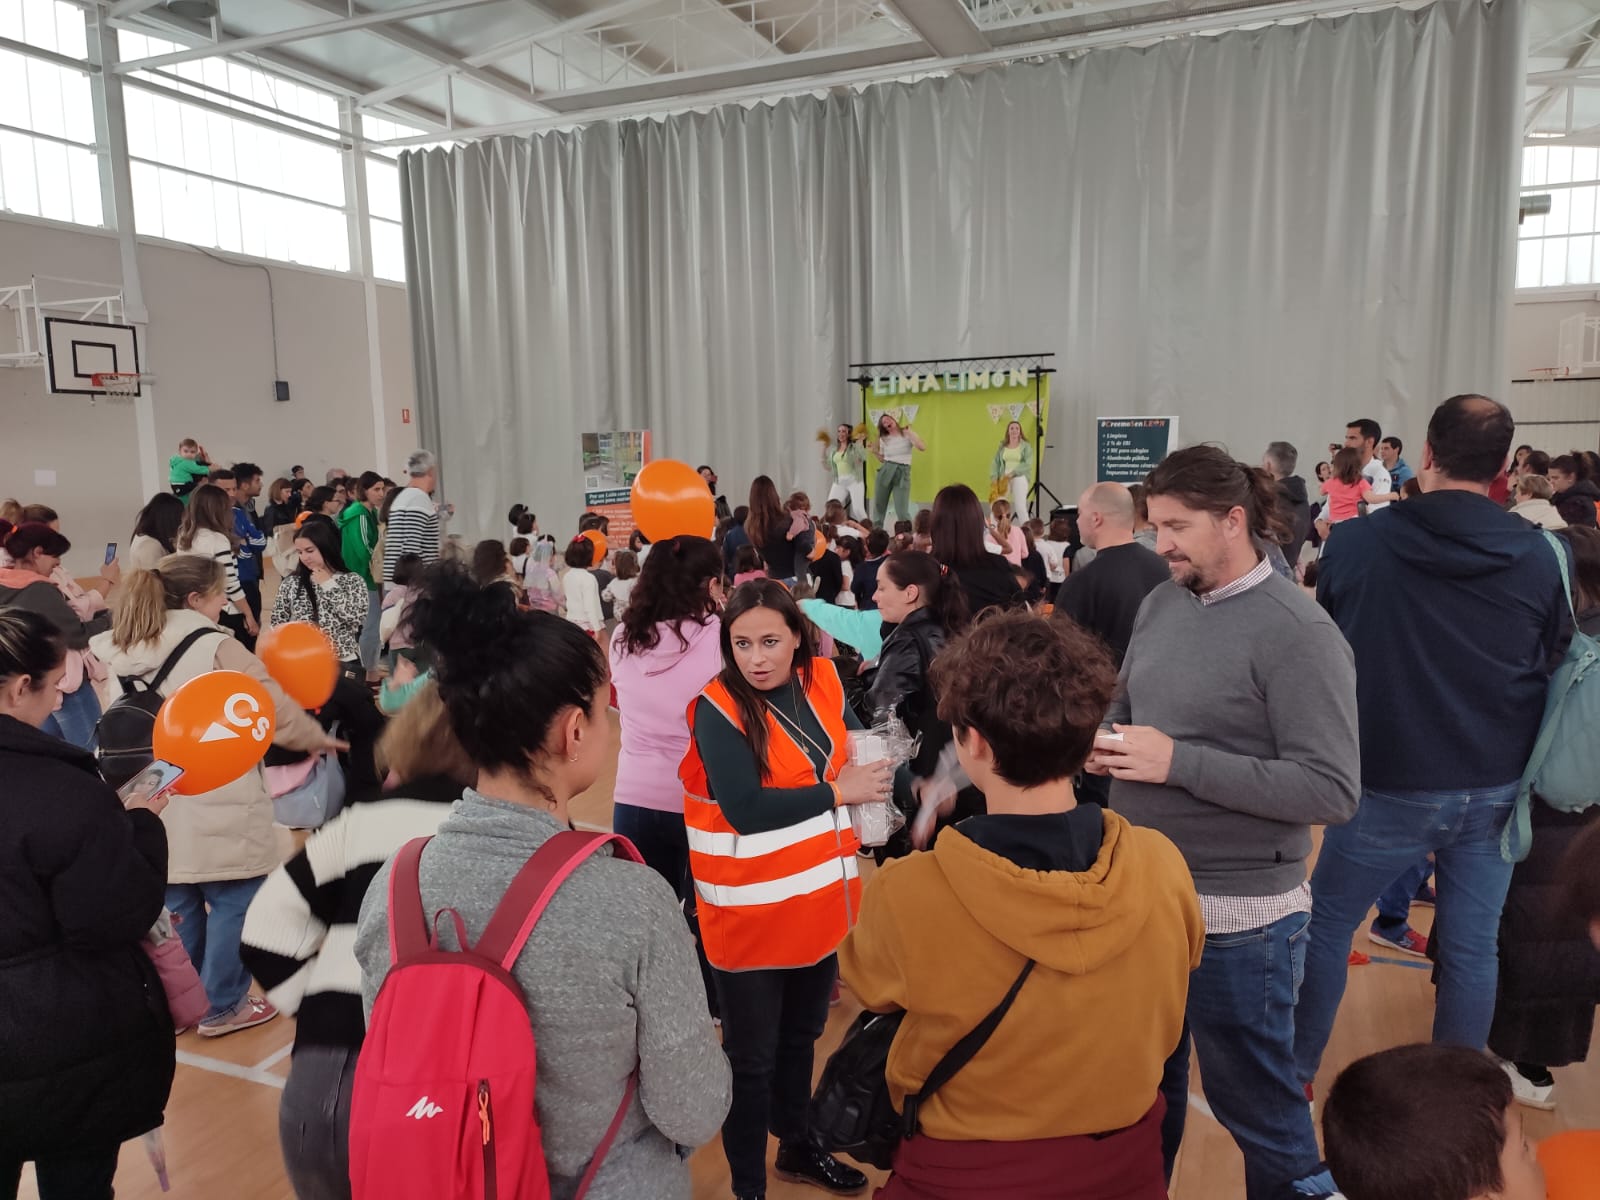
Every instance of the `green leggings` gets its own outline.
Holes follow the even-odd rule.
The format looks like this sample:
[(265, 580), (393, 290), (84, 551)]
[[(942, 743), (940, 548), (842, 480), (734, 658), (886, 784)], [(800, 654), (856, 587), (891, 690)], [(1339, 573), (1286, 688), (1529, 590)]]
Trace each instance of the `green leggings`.
[[(905, 463), (885, 462), (879, 467), (874, 486), (874, 521), (876, 525), (887, 528), (885, 522), (889, 509), (893, 506), (900, 515), (900, 519), (911, 519), (910, 494), (911, 467)], [(899, 504), (894, 506), (894, 499), (897, 492), (899, 497)]]

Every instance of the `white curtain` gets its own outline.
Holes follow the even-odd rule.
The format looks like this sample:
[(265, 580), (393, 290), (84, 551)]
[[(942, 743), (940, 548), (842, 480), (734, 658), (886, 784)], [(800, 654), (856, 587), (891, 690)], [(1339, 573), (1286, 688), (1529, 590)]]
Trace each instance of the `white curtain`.
[(1059, 359), (1043, 478), (1067, 502), (1092, 480), (1095, 415), (1178, 414), (1184, 441), (1219, 440), (1251, 462), (1273, 438), (1297, 443), (1306, 476), (1352, 417), (1372, 417), (1406, 440), (1414, 464), (1431, 407), (1455, 390), (1504, 391), (1504, 337), (1512, 287), (1523, 62), (1522, 0), (1470, 0), (1120, 48), (905, 85), (407, 154), (401, 161), (422, 434), (441, 451), (444, 483), (469, 533), (498, 531), (511, 501), (526, 500), (554, 530), (571, 526), (582, 492), (577, 440), (585, 430), (651, 428), (658, 454), (716, 465), (734, 503), (753, 474), (821, 492), (816, 428), (859, 411), (848, 362), (1055, 351)]

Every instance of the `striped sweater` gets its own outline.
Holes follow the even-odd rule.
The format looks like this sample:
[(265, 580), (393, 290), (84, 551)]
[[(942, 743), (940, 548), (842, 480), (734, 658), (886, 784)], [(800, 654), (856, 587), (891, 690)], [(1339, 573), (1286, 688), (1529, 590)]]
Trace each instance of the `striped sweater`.
[(231, 543), (226, 535), (211, 529), (200, 529), (195, 532), (192, 544), (188, 547), (178, 544), (178, 552), (211, 558), (224, 568), (226, 594), (235, 611), (242, 615), (246, 610), (244, 591), (241, 585), (236, 556)]
[(392, 583), (396, 566), (401, 556), (410, 553), (417, 554), (426, 564), (438, 560), (440, 548), (440, 519), (438, 506), (430, 496), (419, 488), (407, 487), (401, 491), (390, 508), (383, 538), (383, 583)]
[(357, 1049), (365, 1034), (360, 970), (354, 951), (356, 924), (367, 888), (378, 871), (409, 839), (433, 835), (463, 791), (462, 784), (441, 777), (403, 784), (398, 792), (370, 802), (356, 803), (311, 835), (302, 851), (269, 875), (249, 907), (242, 936), (241, 959), (281, 1011), (298, 1015), (296, 1044)]

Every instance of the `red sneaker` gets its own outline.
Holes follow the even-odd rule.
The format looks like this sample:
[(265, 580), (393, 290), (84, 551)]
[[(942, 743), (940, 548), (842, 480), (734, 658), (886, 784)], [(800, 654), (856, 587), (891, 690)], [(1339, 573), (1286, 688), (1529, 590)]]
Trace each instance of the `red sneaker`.
[(1427, 958), (1427, 937), (1408, 926), (1402, 935), (1392, 937), (1380, 932), (1375, 925), (1369, 929), (1369, 940), (1375, 944), (1393, 949), (1402, 953), (1422, 958)]
[(1362, 966), (1370, 964), (1370, 957), (1366, 954), (1357, 950), (1352, 950), (1347, 961), (1347, 966)]

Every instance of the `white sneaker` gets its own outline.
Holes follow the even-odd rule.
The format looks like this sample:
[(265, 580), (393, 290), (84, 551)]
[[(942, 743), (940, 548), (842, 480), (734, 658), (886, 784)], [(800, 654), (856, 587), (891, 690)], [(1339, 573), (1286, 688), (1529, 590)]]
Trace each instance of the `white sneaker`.
[(1502, 1062), (1501, 1066), (1508, 1076), (1513, 1086), (1515, 1100), (1525, 1106), (1544, 1111), (1555, 1110), (1554, 1084), (1540, 1085), (1526, 1078), (1514, 1064), (1509, 1062)]

